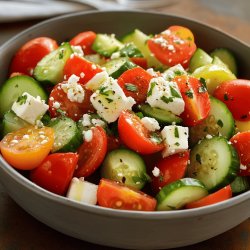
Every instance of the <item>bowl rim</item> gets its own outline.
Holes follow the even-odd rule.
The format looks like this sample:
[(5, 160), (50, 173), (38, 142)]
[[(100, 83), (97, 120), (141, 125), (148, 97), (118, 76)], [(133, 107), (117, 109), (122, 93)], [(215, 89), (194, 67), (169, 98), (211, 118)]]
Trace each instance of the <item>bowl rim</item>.
[[(51, 201), (59, 203), (61, 205), (69, 206), (73, 209), (79, 210), (93, 214), (103, 216), (103, 215), (111, 217), (128, 218), (148, 220), (155, 220), (183, 218), (188, 218), (196, 216), (201, 216), (214, 213), (240, 204), (250, 198), (250, 191), (245, 192), (225, 201), (204, 207), (199, 208), (168, 211), (151, 211), (153, 212), (138, 211), (120, 210), (107, 208), (96, 205), (91, 205), (71, 200), (64, 196), (57, 195), (42, 188), (37, 185), (24, 176), (6, 162), (0, 154), (0, 167), (3, 172), (15, 180), (19, 184), (30, 191)], [(223, 35), (225, 35), (239, 43), (250, 48), (248, 44), (240, 40), (228, 33), (199, 21), (181, 16), (170, 14), (161, 13), (154, 11), (123, 10), (117, 10), (113, 11), (109, 10), (105, 11), (89, 10), (91, 11), (83, 11), (62, 15), (44, 20), (17, 34), (0, 46), (0, 52), (19, 38), (35, 30), (52, 22), (55, 22), (59, 20), (81, 16), (92, 15), (96, 15), (106, 13), (131, 13), (150, 14), (176, 18), (180, 19), (184, 21), (186, 20), (213, 30)]]

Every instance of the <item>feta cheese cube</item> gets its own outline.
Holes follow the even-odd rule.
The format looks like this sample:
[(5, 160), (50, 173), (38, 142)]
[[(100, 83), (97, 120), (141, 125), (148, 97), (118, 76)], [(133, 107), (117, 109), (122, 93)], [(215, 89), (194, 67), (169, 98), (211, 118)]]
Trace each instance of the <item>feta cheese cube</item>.
[(40, 96), (35, 98), (33, 96), (26, 92), (24, 92), (13, 104), (11, 109), (13, 110), (16, 115), (31, 124), (35, 125), (37, 120), (39, 120), (45, 113), (48, 110), (49, 106), (42, 100), (41, 100)]
[(98, 73), (88, 81), (85, 85), (86, 88), (93, 91), (97, 90), (100, 86), (109, 80), (109, 76), (107, 72), (105, 71), (103, 71)]
[(184, 68), (183, 68), (181, 64), (179, 64), (175, 65), (176, 66), (171, 67), (165, 71), (164, 71), (162, 75), (165, 80), (170, 81), (177, 76), (183, 75), (187, 75), (187, 73)]
[(160, 127), (158, 121), (156, 119), (149, 117), (143, 117), (141, 120), (141, 121), (143, 124), (148, 130), (153, 132), (160, 129)]
[(94, 205), (97, 203), (97, 193), (98, 185), (85, 181), (84, 180), (83, 178), (77, 179), (79, 178), (74, 177), (71, 182), (69, 186), (68, 191), (66, 197), (72, 200)]
[(167, 81), (162, 77), (158, 77), (156, 78), (152, 78), (150, 82), (147, 97), (147, 101), (151, 107), (155, 107), (170, 111), (174, 114), (179, 115), (184, 111), (184, 108), (185, 104), (180, 92), (178, 86), (175, 82), (171, 81)]
[(132, 106), (136, 103), (134, 99), (131, 97), (127, 97), (115, 79), (109, 77), (109, 80), (103, 84), (91, 95), (90, 100), (92, 104), (97, 111), (98, 115), (108, 122), (109, 123), (116, 121), (120, 115), (120, 113), (124, 110), (131, 110)]
[(175, 125), (171, 125), (169, 126), (165, 126), (161, 132), (161, 134), (164, 140), (165, 148), (162, 152), (162, 156), (165, 157), (177, 153), (182, 152), (188, 149), (188, 127), (177, 126)]

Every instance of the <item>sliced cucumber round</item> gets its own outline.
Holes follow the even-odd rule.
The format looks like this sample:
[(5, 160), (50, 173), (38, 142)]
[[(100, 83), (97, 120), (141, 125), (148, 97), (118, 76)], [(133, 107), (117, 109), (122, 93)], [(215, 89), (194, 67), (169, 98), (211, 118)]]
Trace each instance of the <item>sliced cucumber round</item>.
[(163, 187), (157, 195), (156, 197), (157, 201), (157, 210), (163, 211), (170, 210), (175, 210), (180, 209), (189, 203), (200, 199), (208, 195), (208, 192), (204, 185), (198, 180), (191, 178), (184, 178), (179, 180), (178, 180), (167, 185)]
[(48, 96), (45, 90), (41, 87), (39, 83), (31, 77), (23, 75), (19, 75), (21, 76), (17, 76), (10, 78), (1, 86), (0, 91), (0, 118), (8, 111), (10, 110), (13, 104), (18, 98), (20, 96), (25, 92), (26, 92), (35, 97), (40, 96), (42, 100), (47, 100)]
[(246, 191), (250, 189), (250, 186), (248, 178), (245, 176), (237, 176), (234, 181), (229, 185), (231, 185), (232, 193), (234, 194), (238, 194)]
[(173, 114), (172, 112), (158, 108), (152, 107), (150, 105), (146, 104), (141, 104), (143, 105), (139, 105), (138, 108), (143, 114), (145, 116), (151, 117), (156, 119), (161, 125), (166, 125), (174, 123), (179, 124), (182, 122), (182, 119), (179, 117)]
[(148, 180), (148, 176), (146, 172), (146, 167), (144, 162), (140, 155), (131, 150), (125, 149), (118, 149), (112, 151), (108, 153), (104, 161), (101, 169), (101, 173), (102, 177), (123, 183), (128, 186), (133, 187), (137, 189), (142, 189)]
[(236, 177), (239, 170), (240, 163), (238, 155), (236, 151), (230, 143), (223, 137), (214, 136), (210, 139), (206, 138), (204, 139), (191, 150), (190, 155), (190, 163), (188, 166), (188, 176), (200, 180), (206, 187), (210, 192), (215, 191), (231, 183)]

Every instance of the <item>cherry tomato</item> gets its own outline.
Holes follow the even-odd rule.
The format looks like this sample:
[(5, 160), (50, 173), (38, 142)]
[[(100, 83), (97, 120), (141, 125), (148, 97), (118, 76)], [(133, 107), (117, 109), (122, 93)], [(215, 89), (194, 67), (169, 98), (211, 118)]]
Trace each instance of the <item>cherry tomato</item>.
[(82, 103), (77, 102), (73, 102), (68, 99), (67, 95), (61, 87), (61, 85), (64, 83), (60, 83), (55, 86), (54, 87), (50, 94), (49, 100), (48, 102), (49, 106), (49, 110), (51, 117), (56, 117), (60, 115), (60, 112), (58, 112), (58, 109), (66, 112), (66, 116), (67, 116), (76, 121), (78, 121), (82, 116), (84, 114), (88, 112), (94, 111), (94, 109), (90, 101), (90, 96), (92, 95), (92, 91), (91, 91), (87, 89), (82, 85), (85, 94), (84, 99)]
[(85, 84), (86, 83), (98, 73), (102, 71), (100, 67), (97, 66), (93, 63), (77, 55), (74, 55), (68, 59), (64, 67), (64, 75), (66, 80), (73, 74), (79, 77), (80, 77), (79, 81), (81, 84)]
[(232, 186), (228, 185), (219, 190), (214, 193), (210, 194), (209, 195), (204, 197), (199, 200), (192, 202), (186, 205), (185, 207), (190, 209), (191, 208), (196, 208), (211, 205), (228, 199), (232, 197), (232, 192), (231, 187)]
[(70, 44), (74, 46), (81, 46), (83, 50), (85, 56), (86, 55), (93, 54), (95, 53), (91, 48), (94, 41), (96, 37), (96, 33), (92, 31), (86, 31), (78, 34), (70, 40)]
[(177, 83), (184, 101), (185, 103), (185, 107), (184, 112), (180, 115), (183, 120), (184, 125), (189, 126), (194, 126), (200, 123), (208, 116), (210, 109), (210, 101), (208, 93), (201, 81), (196, 78), (189, 76), (184, 75), (182, 76), (178, 76), (173, 79)]
[(235, 80), (225, 81), (216, 88), (213, 95), (220, 100), (226, 104), (228, 108), (232, 113), (233, 117), (237, 120), (244, 121), (249, 121), (250, 119), (250, 103), (249, 99), (250, 93), (250, 80), (238, 79)]
[(108, 149), (106, 150), (111, 151), (117, 149), (120, 147), (121, 143), (119, 139), (120, 138), (118, 138), (113, 135), (108, 135), (107, 138), (108, 143), (107, 144)]
[(155, 193), (159, 192), (162, 187), (170, 183), (180, 179), (184, 177), (186, 172), (188, 162), (189, 158), (189, 151), (186, 151), (182, 153), (179, 153), (169, 156), (158, 161), (155, 165), (155, 167), (159, 169), (160, 172), (158, 176), (152, 176), (152, 180), (151, 185)]
[(78, 159), (78, 155), (75, 153), (55, 153), (47, 156), (39, 166), (32, 170), (30, 174), (30, 178), (33, 182), (47, 190), (60, 195), (64, 195), (65, 194), (73, 176), (74, 171), (76, 167)]
[(44, 159), (49, 153), (52, 148), (54, 141), (54, 131), (51, 127), (46, 127), (38, 128), (34, 126), (27, 126), (29, 127), (22, 128), (14, 132), (8, 134), (4, 137), (0, 143), (0, 149), (3, 156), (6, 161), (15, 168), (25, 170), (30, 170), (38, 166)]
[(105, 179), (101, 179), (98, 187), (97, 196), (97, 201), (100, 206), (117, 209), (131, 210), (150, 211), (154, 211), (156, 206), (156, 200), (152, 197), (140, 191), (135, 190), (117, 182)]
[(130, 96), (134, 98), (137, 104), (138, 103), (144, 103), (147, 97), (147, 93), (149, 85), (149, 83), (152, 78), (152, 77), (148, 72), (143, 69), (139, 67), (138, 67), (127, 70), (118, 78), (118, 83), (123, 90), (126, 96)]
[(33, 70), (41, 59), (52, 51), (58, 48), (57, 42), (54, 40), (50, 38), (46, 37), (39, 37), (31, 40), (26, 43), (18, 50), (13, 59), (11, 63), (10, 70), (10, 74), (14, 72), (17, 72), (32, 76), (33, 72)]
[(121, 140), (126, 146), (135, 151), (142, 154), (151, 154), (160, 151), (164, 148), (164, 144), (162, 142), (158, 142), (154, 140), (154, 138), (150, 132), (143, 124), (140, 120), (140, 118), (135, 115), (132, 111), (123, 111), (120, 116), (118, 120), (118, 128), (119, 136)]
[(143, 68), (143, 69), (147, 69), (148, 67), (147, 63), (147, 59), (142, 57), (133, 57), (129, 59), (131, 60), (131, 61), (137, 65)]
[(168, 29), (148, 40), (148, 46), (150, 50), (160, 62), (168, 66), (173, 66), (177, 64), (181, 64), (185, 69), (188, 65), (190, 59), (196, 50), (196, 46), (194, 42), (194, 37), (191, 31), (185, 27), (179, 26), (173, 26), (168, 28)]
[(240, 160), (240, 161), (243, 166), (241, 166), (239, 174), (243, 176), (250, 176), (250, 131), (246, 131), (246, 132), (239, 133), (233, 136), (230, 140), (230, 141), (238, 153)]
[(78, 150), (79, 156), (78, 167), (75, 172), (75, 176), (80, 177), (86, 177), (90, 175), (95, 172), (96, 169), (99, 168), (107, 152), (107, 137), (106, 133), (102, 127), (97, 126), (91, 129), (92, 133), (92, 138), (89, 142), (85, 140)]

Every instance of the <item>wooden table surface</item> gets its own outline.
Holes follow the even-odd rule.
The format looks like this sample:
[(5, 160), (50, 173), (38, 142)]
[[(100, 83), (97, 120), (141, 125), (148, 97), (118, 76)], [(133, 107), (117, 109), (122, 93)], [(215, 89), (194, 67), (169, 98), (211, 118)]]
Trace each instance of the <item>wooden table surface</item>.
[[(63, 249), (68, 250), (72, 249), (76, 250), (85, 249), (95, 249), (99, 250), (106, 249), (114, 249), (95, 245), (66, 236), (52, 229), (41, 223), (28, 214), (11, 199), (0, 184), (0, 250), (56, 250)], [(239, 38), (250, 45), (250, 18), (248, 12), (250, 9), (250, 1), (246, 0), (240, 0), (236, 1), (228, 0), (201, 0), (177, 1), (172, 1), (167, 7), (157, 9), (157, 11), (185, 16), (198, 20), (227, 32), (232, 35)], [(179, 250), (246, 250), (250, 249), (250, 219), (249, 219), (229, 231), (211, 239), (192, 246), (177, 248)], [(23, 22), (4, 24), (0, 24), (0, 44), (16, 33), (38, 22), (37, 20)]]

